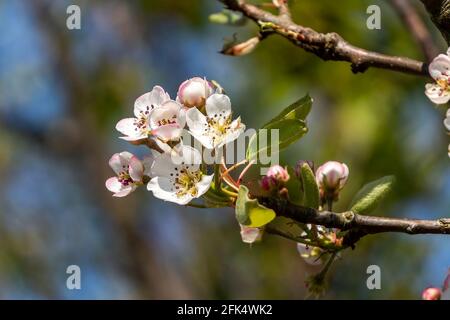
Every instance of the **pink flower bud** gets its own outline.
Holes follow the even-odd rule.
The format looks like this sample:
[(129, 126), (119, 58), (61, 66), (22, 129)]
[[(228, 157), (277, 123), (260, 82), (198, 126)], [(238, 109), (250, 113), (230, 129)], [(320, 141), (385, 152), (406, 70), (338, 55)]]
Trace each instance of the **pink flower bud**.
[(213, 86), (205, 79), (198, 77), (194, 77), (183, 82), (180, 86), (177, 95), (178, 101), (186, 107), (190, 108), (192, 107), (196, 107), (200, 108), (204, 106), (207, 98), (213, 93)]
[(276, 180), (277, 181), (283, 182), (287, 182), (288, 181), (290, 177), (286, 169), (282, 167), (279, 165), (275, 165), (271, 167), (270, 167), (267, 172), (267, 176)]
[(269, 176), (264, 176), (261, 180), (261, 185), (262, 189), (267, 190), (265, 191), (270, 191), (272, 188), (276, 183), (273, 179), (268, 177)]
[(320, 191), (322, 196), (335, 199), (340, 191), (344, 186), (347, 181), (349, 173), (349, 170), (346, 164), (334, 161), (329, 161), (324, 164), (317, 169), (316, 174), (316, 180)]
[(269, 191), (273, 189), (275, 187), (279, 187), (289, 180), (290, 177), (286, 169), (282, 167), (279, 165), (274, 165), (268, 169), (266, 176), (264, 176), (261, 180), (261, 186), (264, 190)]
[(440, 300), (441, 296), (441, 290), (438, 288), (431, 287), (426, 289), (422, 292), (422, 296), (423, 300)]
[(263, 231), (261, 229), (257, 228), (249, 227), (241, 225), (240, 224), (241, 229), (240, 234), (241, 234), (242, 242), (251, 244), (262, 240)]

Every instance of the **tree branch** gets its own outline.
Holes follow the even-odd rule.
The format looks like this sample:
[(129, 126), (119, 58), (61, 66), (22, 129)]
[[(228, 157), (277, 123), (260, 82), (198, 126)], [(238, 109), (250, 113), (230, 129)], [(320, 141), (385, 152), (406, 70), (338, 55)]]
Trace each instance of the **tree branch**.
[(343, 231), (348, 231), (344, 237), (343, 241), (343, 245), (347, 247), (353, 247), (356, 242), (365, 235), (389, 232), (396, 232), (410, 234), (450, 234), (450, 218), (443, 218), (435, 220), (428, 220), (406, 219), (360, 215), (350, 211), (342, 213), (337, 213), (329, 211), (319, 211), (315, 209), (294, 205), (283, 199), (265, 198), (259, 198), (260, 203), (274, 210), (278, 215), (290, 218), (301, 223), (308, 223), (320, 225), (330, 228), (337, 228)]
[(439, 53), (439, 51), (435, 45), (432, 37), (427, 27), (413, 5), (410, 0), (392, 0), (392, 5), (397, 12), (404, 23), (407, 26), (416, 42), (421, 48), (428, 62), (432, 61)]
[(450, 45), (450, 0), (421, 0), (421, 1), (430, 15), (431, 19), (436, 26), (440, 31), (447, 42), (448, 45)]
[(425, 63), (404, 57), (392, 56), (366, 50), (352, 45), (345, 40), (337, 33), (320, 33), (310, 28), (299, 25), (282, 15), (278, 16), (272, 14), (242, 0), (220, 0), (231, 10), (240, 12), (250, 19), (254, 21), (263, 29), (268, 29), (284, 37), (289, 40), (297, 46), (316, 55), (324, 60), (345, 61), (350, 62), (353, 73), (365, 72), (369, 67), (374, 67), (418, 75), (428, 76), (427, 67)]

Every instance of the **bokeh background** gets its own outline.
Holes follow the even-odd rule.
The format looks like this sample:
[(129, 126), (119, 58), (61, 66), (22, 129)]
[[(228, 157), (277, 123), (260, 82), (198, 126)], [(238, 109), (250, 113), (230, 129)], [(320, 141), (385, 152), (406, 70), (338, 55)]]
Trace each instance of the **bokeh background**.
[[(431, 104), (423, 94), (426, 78), (373, 69), (355, 76), (347, 63), (325, 62), (278, 37), (270, 37), (248, 56), (230, 57), (219, 54), (224, 39), (236, 33), (242, 41), (257, 33), (253, 23), (241, 28), (210, 24), (208, 15), (221, 10), (221, 3), (212, 0), (196, 1), (49, 1), (1, 0), (0, 8), (0, 299), (109, 299), (146, 298), (301, 299), (306, 296), (305, 277), (319, 270), (305, 264), (296, 252), (295, 243), (269, 235), (262, 243), (251, 247), (242, 243), (232, 210), (195, 209), (182, 207), (155, 199), (145, 190), (139, 190), (125, 199), (116, 199), (104, 188), (104, 180), (113, 174), (106, 162), (112, 153), (127, 150), (142, 155), (149, 151), (124, 143), (114, 129), (116, 121), (131, 114), (134, 99), (158, 83), (175, 96), (179, 83), (192, 76), (205, 76), (222, 84), (231, 97), (235, 113), (240, 114), (248, 127), (257, 128), (294, 100), (309, 92), (316, 101), (309, 119), (310, 133), (282, 154), (282, 160), (293, 166), (300, 159), (314, 160), (317, 165), (331, 159), (346, 162), (350, 168), (350, 179), (336, 210), (344, 210), (355, 192), (366, 182), (388, 174), (396, 174), (398, 181), (394, 192), (377, 211), (377, 215), (434, 218), (449, 215), (450, 195), (450, 173), (447, 147), (449, 140), (443, 125), (444, 111)], [(418, 299), (423, 288), (430, 285), (440, 286), (450, 265), (450, 237), (385, 234), (365, 237), (353, 251), (346, 251), (333, 268), (327, 299)], [(364, 0), (328, 1), (293, 1), (294, 17), (303, 24), (324, 32), (336, 31), (358, 46), (390, 54), (402, 55), (423, 60), (422, 53), (388, 1)], [(67, 290), (66, 285), (66, 267), (73, 264), (79, 265), (82, 273), (82, 290)], [(370, 291), (366, 286), (366, 268), (372, 264), (380, 265), (382, 274), (382, 289)], [(67, 30), (66, 9), (69, 4), (79, 4), (82, 13), (81, 30)], [(366, 8), (376, 3), (382, 8), (382, 30), (368, 30)], [(425, 18), (439, 48), (443, 51), (447, 48), (424, 13), (419, 1), (412, 0)]]

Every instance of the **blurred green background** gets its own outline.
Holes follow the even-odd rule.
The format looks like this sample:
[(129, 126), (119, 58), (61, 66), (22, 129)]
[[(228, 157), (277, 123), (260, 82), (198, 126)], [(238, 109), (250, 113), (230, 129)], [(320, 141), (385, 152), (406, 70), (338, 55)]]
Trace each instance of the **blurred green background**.
[[(448, 137), (443, 126), (444, 110), (435, 108), (423, 94), (426, 78), (373, 69), (355, 76), (347, 63), (323, 61), (276, 36), (263, 41), (252, 54), (242, 57), (230, 57), (219, 54), (224, 38), (236, 34), (241, 41), (254, 36), (257, 30), (252, 22), (241, 28), (210, 24), (207, 17), (223, 7), (217, 0), (175, 1), (48, 1), (2, 0), (0, 6), (0, 196), (0, 298), (121, 299), (131, 298), (272, 299), (301, 299), (306, 296), (305, 277), (319, 270), (305, 264), (296, 251), (295, 243), (268, 235), (263, 242), (252, 247), (242, 243), (232, 209), (205, 210), (182, 207), (155, 199), (145, 190), (139, 190), (125, 199), (114, 199), (103, 185), (112, 172), (106, 163), (112, 153), (127, 150), (142, 155), (149, 151), (120, 141), (114, 127), (118, 120), (131, 114), (134, 99), (158, 83), (175, 96), (179, 83), (188, 78), (198, 76), (216, 80), (224, 86), (231, 98), (234, 110), (251, 129), (261, 126), (291, 102), (309, 92), (315, 101), (309, 120), (310, 133), (282, 154), (282, 161), (293, 166), (300, 159), (312, 160), (318, 165), (328, 160), (342, 161), (350, 166), (350, 180), (336, 209), (345, 209), (354, 193), (367, 181), (393, 173), (398, 181), (394, 192), (375, 214), (398, 217), (433, 218), (449, 215), (450, 195), (450, 173), (447, 153)], [(332, 299), (419, 299), (423, 287), (441, 285), (450, 264), (449, 237), (385, 234), (363, 238), (354, 251), (346, 251), (333, 268), (329, 291), (325, 297)], [(354, 44), (367, 49), (424, 60), (421, 52), (389, 3), (381, 0), (309, 1), (293, 1), (292, 10), (297, 21), (323, 32), (335, 31)], [(79, 4), (82, 13), (81, 30), (67, 30), (66, 9), (69, 4)], [(73, 264), (80, 265), (82, 290), (67, 290), (66, 285), (66, 267)], [(368, 30), (366, 9), (371, 4), (380, 5), (382, 12), (382, 30)], [(373, 263), (381, 267), (382, 290), (368, 290), (366, 268)], [(430, 23), (436, 43), (443, 52), (446, 48), (439, 34)], [(411, 0), (427, 19), (419, 1)]]

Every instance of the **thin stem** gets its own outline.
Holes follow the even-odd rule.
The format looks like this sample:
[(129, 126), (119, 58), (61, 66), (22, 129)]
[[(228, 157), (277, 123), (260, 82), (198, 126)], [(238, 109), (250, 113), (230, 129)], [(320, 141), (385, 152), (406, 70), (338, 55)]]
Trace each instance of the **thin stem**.
[(214, 168), (214, 186), (216, 190), (221, 190), (221, 181), (220, 168), (220, 164), (216, 164)]
[(238, 193), (234, 192), (231, 191), (224, 188), (223, 187), (222, 192), (223, 192), (228, 195), (234, 198), (236, 198), (238, 195)]
[(226, 170), (222, 172), (221, 179), (224, 175), (228, 175), (229, 173), (230, 172), (234, 170), (240, 166), (246, 163), (249, 160), (244, 160), (235, 164), (228, 168), (226, 166), (223, 162), (221, 167), (225, 169)]
[(256, 160), (251, 160), (247, 166), (243, 169), (238, 178), (237, 183), (239, 185), (240, 185), (245, 175), (250, 168), (250, 167), (256, 163)]

